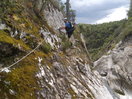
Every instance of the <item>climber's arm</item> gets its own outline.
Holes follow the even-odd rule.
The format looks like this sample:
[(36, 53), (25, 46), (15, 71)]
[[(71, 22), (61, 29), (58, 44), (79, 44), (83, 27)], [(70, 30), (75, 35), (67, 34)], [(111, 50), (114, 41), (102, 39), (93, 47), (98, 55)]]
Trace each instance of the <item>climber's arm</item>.
[(60, 29), (65, 29), (65, 27), (61, 27), (58, 29), (62, 30)]

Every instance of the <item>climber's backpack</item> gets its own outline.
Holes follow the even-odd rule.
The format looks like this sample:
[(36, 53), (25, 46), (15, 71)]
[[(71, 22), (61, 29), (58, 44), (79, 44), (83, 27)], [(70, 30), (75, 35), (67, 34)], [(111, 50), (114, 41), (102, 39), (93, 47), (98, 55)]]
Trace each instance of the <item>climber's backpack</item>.
[(66, 25), (66, 31), (69, 32), (73, 32), (75, 29), (74, 25), (73, 27), (71, 23), (72, 22), (67, 22)]

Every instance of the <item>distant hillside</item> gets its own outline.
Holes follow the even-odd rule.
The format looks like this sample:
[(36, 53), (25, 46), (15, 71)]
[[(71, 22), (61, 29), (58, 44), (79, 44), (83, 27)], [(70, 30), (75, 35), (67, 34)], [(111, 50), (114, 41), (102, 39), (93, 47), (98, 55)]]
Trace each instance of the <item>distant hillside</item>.
[[(91, 55), (94, 60), (98, 59), (101, 56), (106, 53), (109, 49), (113, 48), (115, 44), (119, 41), (119, 38), (117, 38), (121, 35), (122, 31), (124, 33), (126, 31), (128, 31), (124, 28), (126, 28), (129, 23), (130, 25), (130, 19), (129, 21), (125, 20), (120, 20), (122, 21), (118, 21), (107, 23), (93, 25), (87, 24), (79, 24), (79, 28), (81, 33), (84, 35), (86, 42), (87, 48), (88, 48)], [(125, 31), (123, 30), (125, 29)]]

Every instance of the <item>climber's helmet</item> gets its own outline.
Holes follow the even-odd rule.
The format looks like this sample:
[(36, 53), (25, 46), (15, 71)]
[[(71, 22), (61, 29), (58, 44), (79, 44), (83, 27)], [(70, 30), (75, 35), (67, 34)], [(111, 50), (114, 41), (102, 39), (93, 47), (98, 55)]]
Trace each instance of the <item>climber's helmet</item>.
[(67, 18), (64, 18), (63, 21), (66, 22), (67, 20)]

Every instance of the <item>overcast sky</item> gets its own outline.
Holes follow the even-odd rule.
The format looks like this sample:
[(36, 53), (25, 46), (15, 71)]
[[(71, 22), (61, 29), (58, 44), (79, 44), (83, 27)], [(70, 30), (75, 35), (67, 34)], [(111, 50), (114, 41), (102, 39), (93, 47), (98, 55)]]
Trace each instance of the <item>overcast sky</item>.
[[(127, 17), (127, 12), (129, 8), (129, 4), (130, 0), (70, 0), (72, 8), (76, 10), (77, 18), (77, 23), (89, 23), (87, 24), (96, 23), (101, 23), (106, 22), (119, 20), (123, 19)], [(67, 0), (63, 0), (64, 2)]]

